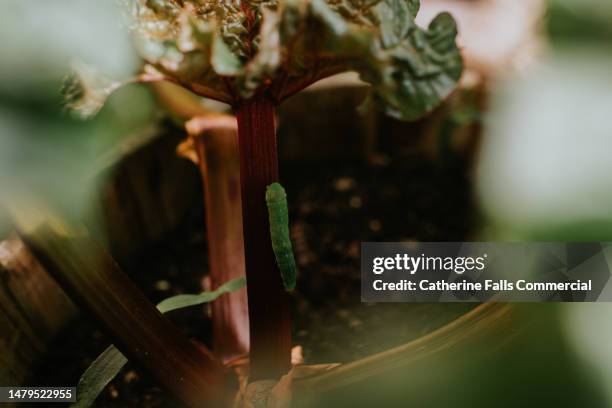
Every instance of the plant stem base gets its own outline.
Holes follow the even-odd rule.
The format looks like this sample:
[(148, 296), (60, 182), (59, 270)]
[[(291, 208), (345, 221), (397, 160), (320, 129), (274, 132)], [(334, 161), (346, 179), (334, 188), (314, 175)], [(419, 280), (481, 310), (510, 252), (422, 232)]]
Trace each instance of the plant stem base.
[(275, 126), (275, 104), (264, 95), (258, 95), (235, 107), (238, 122), (243, 223), (250, 329), (250, 380), (277, 379), (290, 370), (291, 336), (291, 325), (288, 294), (283, 289), (281, 276), (272, 249), (267, 209), (265, 199), (265, 190), (268, 185), (278, 180), (278, 162)]

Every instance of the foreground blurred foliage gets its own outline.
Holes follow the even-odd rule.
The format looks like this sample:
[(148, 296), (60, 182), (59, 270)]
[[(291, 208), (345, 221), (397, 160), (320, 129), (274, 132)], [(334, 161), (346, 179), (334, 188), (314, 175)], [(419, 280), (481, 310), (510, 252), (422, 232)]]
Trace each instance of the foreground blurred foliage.
[[(612, 162), (609, 157), (612, 149), (612, 123), (609, 118), (612, 107), (612, 55), (612, 3), (604, 0), (550, 0), (545, 24), (550, 45), (538, 63), (522, 75), (502, 81), (495, 87), (491, 112), (487, 115), (485, 132), (477, 175), (480, 202), (489, 220), (486, 239), (525, 240), (609, 241), (612, 237)], [(612, 376), (612, 363), (610, 319), (612, 308), (607, 302), (598, 304), (527, 305), (525, 310), (534, 315), (547, 310), (552, 314), (538, 317), (538, 322), (544, 330), (519, 347), (522, 351), (501, 364), (504, 370), (514, 367), (506, 378), (520, 378), (520, 385), (503, 381), (506, 390), (516, 396), (524, 389), (522, 406), (558, 405), (600, 407), (612, 407), (612, 393), (609, 386)], [(612, 265), (612, 254), (605, 253), (608, 263)], [(496, 370), (493, 375), (487, 374), (488, 379), (498, 376)]]
[[(404, 356), (395, 355), (395, 360), (373, 377), (364, 376), (362, 369), (354, 378), (358, 381), (349, 385), (342, 384), (337, 388), (322, 387), (315, 404), (297, 402), (296, 407), (374, 407), (380, 405), (387, 407), (508, 407), (610, 407), (603, 389), (605, 385), (604, 379), (581, 360), (575, 351), (576, 344), (568, 339), (559, 305), (550, 303), (528, 304), (501, 305), (512, 310), (511, 314), (497, 315), (490, 319), (483, 313), (468, 325), (454, 324), (455, 333), (441, 336), (442, 351), (432, 352), (436, 340), (430, 337), (417, 345), (419, 350), (405, 367), (398, 363)], [(325, 379), (329, 383), (329, 375)]]
[(612, 6), (606, 1), (556, 0), (550, 2), (547, 23), (551, 43), (538, 63), (520, 76), (500, 82), (495, 90), (491, 113), (488, 115), (478, 174), (478, 181), (481, 201), (494, 226), (492, 235), (506, 239), (570, 240), (605, 240), (612, 238), (612, 193), (609, 176), (612, 172), (612, 163), (609, 159), (609, 152), (612, 148), (612, 122), (608, 119), (612, 105), (612, 58), (609, 47), (612, 22)]
[[(19, 205), (41, 197), (75, 215), (87, 210), (86, 206), (95, 190), (95, 159), (118, 142), (127, 134), (151, 119), (153, 110), (152, 100), (145, 88), (129, 87), (113, 96), (99, 117), (92, 121), (84, 122), (73, 119), (62, 108), (61, 86), (63, 77), (69, 72), (71, 63), (81, 61), (93, 64), (109, 75), (130, 76), (138, 67), (138, 60), (134, 57), (128, 35), (120, 29), (121, 17), (113, 3), (102, 3), (91, 0), (62, 0), (51, 2), (24, 2), (17, 0), (8, 0), (3, 3), (3, 10), (0, 16), (0, 138), (0, 205)], [(7, 221), (0, 211), (0, 233)]]

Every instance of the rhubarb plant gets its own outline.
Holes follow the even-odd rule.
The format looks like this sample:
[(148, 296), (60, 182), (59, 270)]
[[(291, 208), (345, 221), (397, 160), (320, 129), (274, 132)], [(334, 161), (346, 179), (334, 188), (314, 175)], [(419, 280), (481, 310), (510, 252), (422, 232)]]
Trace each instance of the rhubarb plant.
[[(284, 289), (273, 251), (265, 199), (266, 187), (279, 179), (275, 126), (275, 109), (283, 101), (318, 80), (346, 71), (356, 71), (372, 88), (366, 103), (400, 120), (414, 120), (429, 112), (454, 90), (462, 71), (462, 59), (455, 42), (457, 31), (453, 18), (447, 13), (439, 14), (425, 29), (416, 25), (415, 18), (420, 6), (419, 0), (159, 0), (121, 0), (129, 16), (129, 24), (145, 66), (137, 80), (145, 82), (162, 80), (174, 82), (200, 96), (230, 104), (238, 120), (242, 209), (250, 327), (250, 378), (255, 380), (268, 378), (277, 379), (290, 369), (291, 327), (287, 294)], [(90, 114), (99, 109), (105, 97), (122, 82), (107, 80), (92, 80), (89, 76), (74, 79), (66, 89), (70, 106)]]

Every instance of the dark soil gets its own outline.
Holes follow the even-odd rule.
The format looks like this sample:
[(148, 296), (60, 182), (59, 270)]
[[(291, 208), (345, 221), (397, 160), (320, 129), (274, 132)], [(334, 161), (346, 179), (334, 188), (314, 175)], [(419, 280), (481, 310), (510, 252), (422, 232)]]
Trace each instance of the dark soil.
[[(374, 304), (360, 303), (360, 241), (467, 241), (475, 223), (471, 187), (466, 175), (466, 165), (458, 162), (443, 169), (436, 163), (413, 157), (390, 160), (379, 160), (378, 165), (366, 165), (360, 162), (282, 164), (283, 183), (289, 194), (292, 239), (300, 272), (294, 299), (294, 343), (303, 346), (306, 363), (346, 362), (405, 343), (437, 328), (473, 307), (465, 304)], [(201, 291), (201, 277), (206, 274), (207, 259), (202, 204), (198, 203), (178, 231), (163, 242), (123, 265), (154, 303), (178, 293), (195, 293)], [(42, 362), (30, 384), (63, 386), (76, 385), (80, 375), (94, 359), (111, 341), (90, 318), (81, 315), (53, 343), (46, 359)], [(180, 405), (139, 368), (129, 364), (99, 397), (98, 407), (175, 407)], [(171, 313), (171, 318), (190, 336), (206, 344), (210, 343), (210, 324), (201, 306)]]

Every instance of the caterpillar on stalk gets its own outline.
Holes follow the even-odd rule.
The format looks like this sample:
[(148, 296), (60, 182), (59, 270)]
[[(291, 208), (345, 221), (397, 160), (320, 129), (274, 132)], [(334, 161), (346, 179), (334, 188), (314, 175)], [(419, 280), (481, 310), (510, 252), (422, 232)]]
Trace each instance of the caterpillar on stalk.
[(290, 238), (289, 233), (288, 208), (285, 190), (280, 183), (274, 182), (267, 187), (265, 197), (268, 209), (269, 220), (272, 245), (278, 267), (280, 271), (285, 290), (290, 291), (294, 289), (296, 284), (296, 274), (297, 270)]

